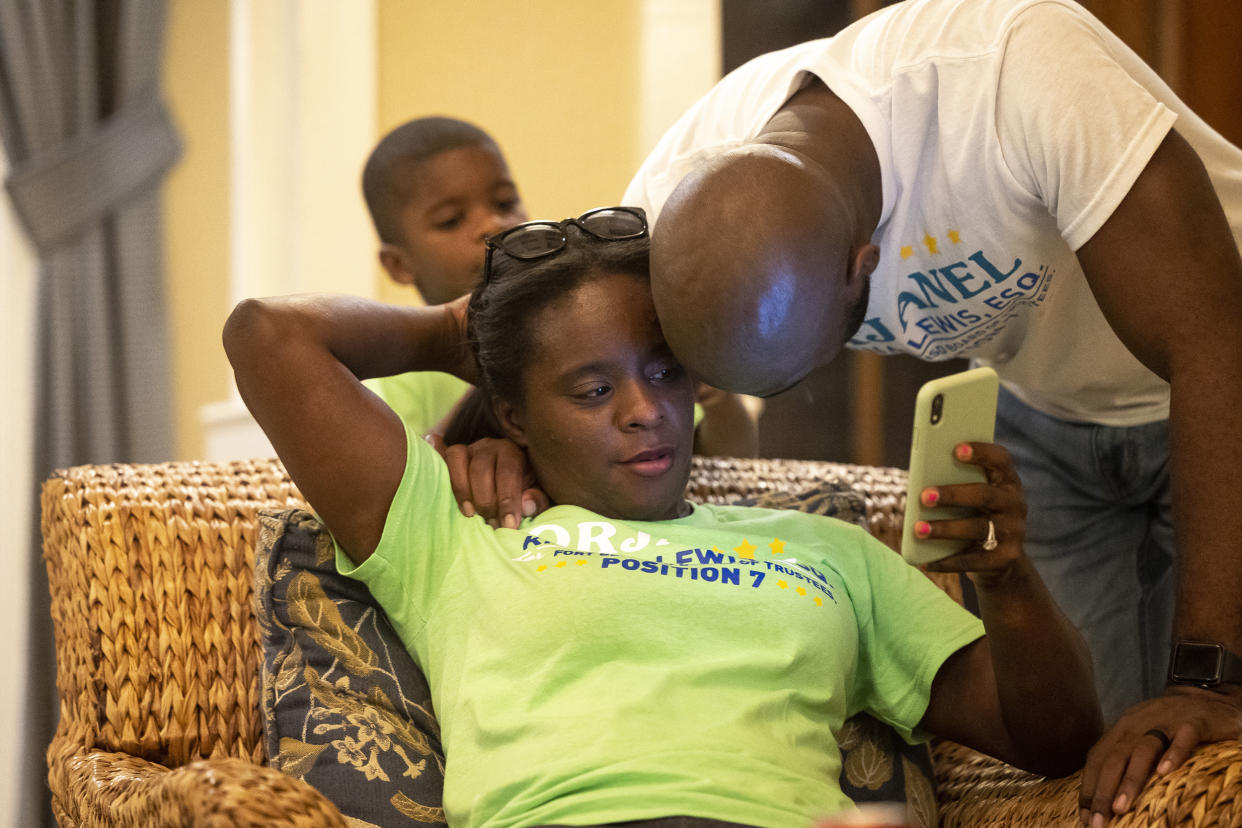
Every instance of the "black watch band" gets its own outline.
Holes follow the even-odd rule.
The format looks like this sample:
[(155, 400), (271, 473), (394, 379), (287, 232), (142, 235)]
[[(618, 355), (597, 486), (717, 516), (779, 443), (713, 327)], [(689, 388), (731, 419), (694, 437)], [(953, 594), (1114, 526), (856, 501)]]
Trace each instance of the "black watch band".
[(1174, 644), (1167, 677), (1170, 684), (1199, 686), (1205, 688), (1211, 688), (1223, 683), (1242, 683), (1242, 658), (1217, 642), (1181, 640)]

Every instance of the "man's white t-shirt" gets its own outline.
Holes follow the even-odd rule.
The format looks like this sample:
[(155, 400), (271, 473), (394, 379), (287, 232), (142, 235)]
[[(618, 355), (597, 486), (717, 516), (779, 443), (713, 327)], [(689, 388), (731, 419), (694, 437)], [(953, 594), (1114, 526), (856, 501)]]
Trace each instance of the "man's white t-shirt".
[(1242, 153), (1205, 124), (1123, 43), (1075, 3), (1065, 0), (918, 0), (888, 7), (827, 38), (762, 56), (733, 71), (687, 112), (659, 142), (626, 191), (624, 203), (644, 207), (653, 223), (669, 194), (689, 171), (706, 159), (752, 140), (789, 97), (817, 76), (858, 115), (874, 145), (882, 168), (883, 210), (873, 240), (881, 249), (865, 323), (849, 346), (884, 353), (908, 353), (929, 361), (968, 356), (995, 368), (1008, 388), (1029, 404), (1060, 419), (1126, 426), (1168, 418), (1168, 385), (1138, 362), (1112, 332), (1095, 301), (1074, 251), (1090, 239), (1114, 211), (1173, 125), (1201, 155), (1242, 248)]

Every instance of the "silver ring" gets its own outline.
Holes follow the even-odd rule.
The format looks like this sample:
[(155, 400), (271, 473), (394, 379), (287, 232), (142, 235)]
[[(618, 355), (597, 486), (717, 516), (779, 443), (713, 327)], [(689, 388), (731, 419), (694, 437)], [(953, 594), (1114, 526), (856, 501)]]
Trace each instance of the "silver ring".
[(998, 545), (998, 541), (996, 535), (993, 521), (989, 520), (988, 523), (988, 531), (986, 539), (982, 542), (982, 548), (986, 551), (992, 551), (996, 549)]

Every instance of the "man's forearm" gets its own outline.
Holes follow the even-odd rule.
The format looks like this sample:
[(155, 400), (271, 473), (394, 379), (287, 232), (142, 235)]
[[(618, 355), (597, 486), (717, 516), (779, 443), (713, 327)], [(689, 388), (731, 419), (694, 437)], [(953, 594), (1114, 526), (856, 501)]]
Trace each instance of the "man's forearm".
[(1242, 653), (1242, 502), (1242, 382), (1242, 337), (1234, 336), (1237, 348), (1230, 359), (1221, 354), (1216, 360), (1201, 355), (1201, 364), (1176, 372), (1172, 378), (1170, 428), (1170, 443), (1175, 533), (1179, 572), (1174, 637), (1220, 642), (1236, 653)]

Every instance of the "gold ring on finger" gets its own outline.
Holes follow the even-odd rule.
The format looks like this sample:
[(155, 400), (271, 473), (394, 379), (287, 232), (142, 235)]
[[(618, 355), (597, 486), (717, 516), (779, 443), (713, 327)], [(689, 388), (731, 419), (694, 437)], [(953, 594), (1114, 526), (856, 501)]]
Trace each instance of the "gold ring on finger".
[(989, 519), (988, 522), (988, 530), (986, 539), (982, 542), (982, 548), (986, 551), (992, 551), (996, 549), (998, 545), (998, 541), (996, 535), (993, 521)]

